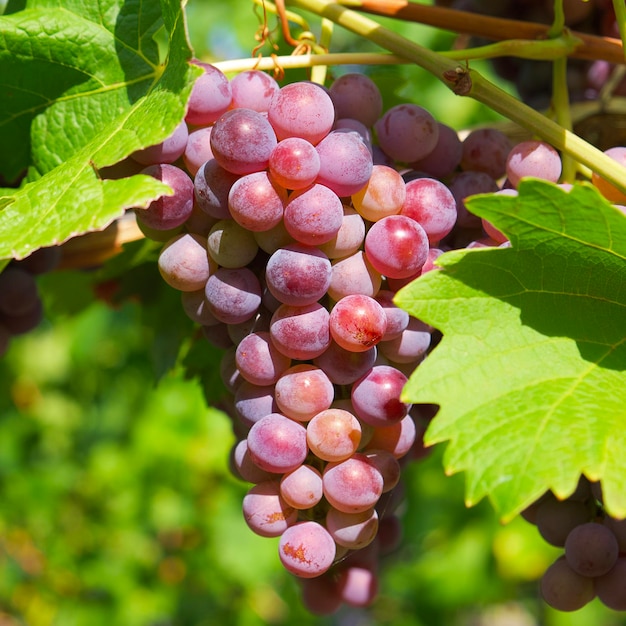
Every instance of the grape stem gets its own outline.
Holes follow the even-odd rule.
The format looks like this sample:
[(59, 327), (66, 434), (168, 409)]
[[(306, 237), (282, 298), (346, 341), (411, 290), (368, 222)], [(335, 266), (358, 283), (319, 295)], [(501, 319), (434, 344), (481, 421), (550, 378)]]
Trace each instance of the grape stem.
[[(354, 10), (408, 21), (412, 21), (459, 33), (473, 35), (498, 41), (518, 38), (532, 40), (543, 40), (549, 38), (551, 26), (542, 24), (475, 14), (459, 10), (410, 2), (406, 0), (343, 0), (341, 4)], [(619, 38), (603, 37), (572, 31), (572, 36), (581, 40), (581, 44), (569, 56), (590, 60), (603, 60), (622, 65), (625, 61), (623, 45)], [(615, 4), (622, 5), (622, 12), (626, 12), (622, 0), (615, 0)]]
[(288, 0), (288, 4), (332, 20), (339, 25), (397, 55), (405, 57), (433, 74), (457, 94), (472, 97), (531, 132), (597, 173), (621, 190), (626, 192), (626, 172), (624, 167), (581, 138), (515, 98), (489, 81), (478, 72), (458, 65), (453, 60), (417, 44), (384, 27), (368, 17), (328, 0)]

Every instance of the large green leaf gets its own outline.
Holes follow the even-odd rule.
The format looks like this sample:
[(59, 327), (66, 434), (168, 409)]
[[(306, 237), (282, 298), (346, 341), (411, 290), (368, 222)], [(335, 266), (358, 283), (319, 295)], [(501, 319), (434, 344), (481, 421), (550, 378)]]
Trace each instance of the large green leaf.
[[(128, 207), (145, 206), (169, 188), (147, 176), (135, 176), (122, 180), (102, 181), (99, 169), (119, 162), (136, 150), (159, 142), (169, 135), (183, 118), (193, 82), (200, 70), (188, 63), (191, 56), (180, 0), (163, 0), (159, 3), (146, 0), (117, 0), (87, 1), (36, 0), (27, 3), (23, 10), (0, 17), (0, 64), (3, 68), (0, 80), (0, 128), (6, 148), (0, 155), (0, 174), (9, 181), (27, 169), (26, 183), (17, 191), (3, 190), (0, 200), (0, 258), (25, 256), (40, 246), (59, 243), (75, 235), (105, 227)], [(162, 62), (155, 35), (164, 26), (170, 46)]]
[(448, 474), (466, 470), (468, 506), (488, 495), (502, 520), (509, 520), (549, 488), (562, 498), (572, 493), (582, 472), (592, 480), (601, 480), (609, 513), (626, 517), (626, 217), (588, 185), (576, 185), (570, 193), (542, 181), (526, 181), (521, 184), (519, 196), (477, 196), (469, 201), (470, 210), (493, 223), (510, 237), (512, 247), (453, 251), (440, 257), (441, 270), (424, 275), (396, 295), (399, 305), (442, 331), (443, 340), (413, 374), (403, 393), (406, 401), (441, 405), (427, 433), (427, 444), (449, 441), (444, 461)]

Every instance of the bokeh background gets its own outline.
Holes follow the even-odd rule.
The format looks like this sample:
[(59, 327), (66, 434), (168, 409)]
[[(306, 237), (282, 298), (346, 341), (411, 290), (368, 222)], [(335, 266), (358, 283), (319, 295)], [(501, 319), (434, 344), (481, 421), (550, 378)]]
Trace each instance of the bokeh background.
[[(124, 258), (133, 260), (122, 281), (115, 278), (115, 259), (103, 268), (66, 269), (46, 276), (40, 281), (47, 317), (39, 329), (15, 341), (0, 365), (0, 626), (304, 626), (625, 626), (626, 618), (594, 602), (575, 614), (558, 614), (538, 601), (537, 579), (560, 552), (544, 544), (534, 527), (519, 519), (503, 527), (486, 501), (469, 510), (463, 504), (463, 476), (444, 477), (441, 446), (405, 470), (406, 499), (401, 509), (405, 537), (400, 548), (383, 562), (379, 599), (369, 610), (343, 610), (331, 617), (311, 617), (301, 606), (297, 582), (278, 563), (276, 540), (257, 537), (244, 525), (240, 503), (248, 487), (230, 475), (227, 458), (234, 440), (228, 418), (219, 409), (223, 391), (219, 376), (220, 353), (195, 337), (190, 323), (182, 313), (178, 295), (162, 283), (155, 265), (156, 248), (140, 241), (127, 245)], [(187, 7), (190, 35), (197, 57), (211, 62), (250, 56), (262, 13), (250, 0), (191, 0)], [(381, 87), (387, 107), (407, 100), (426, 107), (441, 121), (459, 130), (499, 120), (497, 116), (472, 101), (454, 96), (424, 71), (410, 66), (364, 68)], [(451, 33), (383, 20), (386, 25), (433, 49), (449, 49), (454, 40)], [(337, 28), (331, 45), (334, 51), (375, 51), (375, 47)], [(287, 81), (308, 78), (303, 70), (288, 72)], [(330, 78), (355, 67), (330, 68)], [(314, 32), (320, 27), (313, 16), (305, 16)]]

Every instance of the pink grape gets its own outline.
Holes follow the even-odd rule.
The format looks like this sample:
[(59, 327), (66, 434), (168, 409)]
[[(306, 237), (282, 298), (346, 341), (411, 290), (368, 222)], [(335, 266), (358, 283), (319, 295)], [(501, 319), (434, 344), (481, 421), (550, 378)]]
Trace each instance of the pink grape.
[(262, 386), (256, 385), (242, 378), (243, 380), (238, 385), (234, 392), (234, 403), (235, 409), (244, 426), (248, 429), (262, 418), (272, 413), (278, 413), (278, 408), (274, 396), (274, 385), (266, 385)]
[(233, 109), (221, 116), (214, 126), (210, 138), (211, 149), (217, 162), (226, 170), (235, 174), (243, 175), (264, 170), (268, 166), (269, 157), (277, 142), (274, 132), (266, 117), (262, 114), (248, 109)]
[(289, 198), (284, 211), (284, 224), (287, 231), (294, 239), (301, 243), (314, 246), (328, 242), (338, 234), (343, 222), (343, 206), (338, 196), (326, 186), (317, 183), (303, 189), (294, 191)]
[(348, 566), (342, 570), (339, 576), (338, 586), (342, 600), (347, 604), (354, 607), (365, 607), (371, 605), (376, 597), (378, 592), (378, 579), (376, 573), (370, 568), (355, 566)]
[(408, 163), (424, 158), (435, 148), (438, 138), (439, 128), (433, 116), (424, 108), (411, 103), (397, 105), (387, 110), (374, 126), (379, 144), (383, 151), (393, 159), (397, 161)]
[(410, 405), (401, 401), (400, 396), (403, 388), (407, 381), (407, 377), (399, 370), (393, 367), (385, 365), (377, 365), (353, 385), (351, 395), (352, 402), (357, 416), (361, 420), (375, 427), (385, 427), (401, 420), (408, 412)]
[(278, 184), (287, 189), (293, 190), (307, 187), (314, 183), (320, 171), (320, 157), (314, 146), (306, 140), (298, 137), (288, 137), (279, 142), (275, 147), (269, 157), (269, 171)]
[(276, 537), (280, 536), (297, 521), (297, 511), (283, 500), (280, 495), (278, 481), (264, 481), (252, 486), (244, 498), (242, 507), (244, 518), (249, 527), (258, 535), (265, 537)]
[(280, 494), (287, 503), (294, 508), (300, 510), (304, 510), (312, 508), (320, 502), (323, 496), (322, 477), (321, 473), (313, 466), (304, 464), (283, 476), (280, 482)]
[(365, 238), (365, 252), (368, 259), (377, 271), (390, 278), (404, 278), (417, 274), (427, 259), (429, 245), (427, 235), (419, 223), (408, 217), (401, 215), (393, 215), (381, 219), (372, 225)]
[(196, 291), (204, 287), (211, 274), (215, 272), (217, 267), (215, 263), (208, 255), (206, 244), (206, 238), (190, 234), (180, 234), (166, 243), (159, 254), (158, 267), (162, 277), (168, 285), (181, 291)]
[(317, 247), (326, 254), (329, 259), (340, 259), (351, 255), (357, 252), (364, 240), (366, 230), (363, 218), (351, 207), (344, 205), (342, 223), (339, 230), (333, 238)]
[(379, 352), (390, 361), (394, 363), (406, 364), (411, 363), (415, 364), (421, 361), (425, 356), (431, 344), (431, 328), (416, 318), (411, 318), (406, 329), (401, 332), (401, 334), (393, 339), (381, 341), (379, 345)]
[(134, 152), (131, 156), (135, 161), (145, 165), (173, 163), (183, 155), (188, 141), (188, 126), (183, 120), (166, 139), (159, 143)]
[(242, 376), (252, 384), (261, 386), (274, 385), (279, 378), (291, 365), (291, 359), (280, 353), (271, 343), (269, 331), (252, 332), (244, 337), (237, 346), (236, 355), (236, 364)]
[(232, 96), (231, 108), (245, 108), (260, 112), (267, 112), (272, 98), (280, 88), (275, 79), (271, 75), (255, 69), (241, 72), (233, 77), (230, 81)]
[(409, 323), (409, 313), (397, 306), (394, 301), (395, 292), (385, 289), (378, 292), (374, 297), (377, 302), (381, 305), (386, 316), (387, 321), (385, 333), (382, 339), (384, 341), (388, 341), (397, 337), (406, 329)]
[(355, 416), (349, 412), (342, 409), (328, 408), (317, 413), (307, 425), (307, 442), (312, 453), (319, 458), (328, 461), (335, 462), (344, 460), (355, 454), (361, 439), (361, 426)]
[(384, 311), (379, 303), (371, 297), (360, 294), (352, 294), (344, 297), (336, 303), (330, 313), (329, 324), (331, 335), (334, 341), (344, 349), (359, 352), (367, 350), (381, 341), (386, 329), (387, 318)]
[(184, 120), (189, 124), (201, 126), (212, 124), (224, 113), (228, 110), (232, 100), (232, 93), (230, 83), (222, 71), (212, 65), (194, 60), (194, 64), (202, 68), (204, 72), (195, 82), (188, 103), (188, 110)]
[(343, 461), (328, 463), (323, 473), (323, 480), (324, 494), (329, 503), (335, 508), (346, 513), (359, 513), (373, 507), (381, 496), (383, 488), (383, 477), (365, 455), (358, 453)]
[(391, 453), (397, 458), (405, 456), (411, 449), (416, 439), (416, 425), (411, 415), (407, 415), (400, 420), (388, 426), (375, 428), (368, 443), (369, 448), (386, 450)]
[(241, 439), (232, 448), (230, 457), (231, 465), (234, 475), (247, 482), (258, 484), (257, 483), (275, 480), (275, 475), (259, 468), (253, 461), (249, 453), (246, 439)]
[(430, 178), (419, 178), (406, 183), (406, 197), (400, 213), (417, 221), (422, 227), (426, 233), (430, 244), (435, 244), (448, 234), (452, 230), (457, 218), (457, 206), (455, 198), (450, 190), (438, 180)]
[(335, 558), (336, 550), (335, 542), (323, 525), (313, 521), (302, 521), (291, 526), (284, 531), (279, 540), (279, 557), (284, 567), (294, 575), (304, 578), (311, 578), (319, 576), (330, 568)]
[(284, 207), (287, 201), (287, 191), (274, 182), (266, 171), (249, 174), (241, 177), (234, 182), (228, 193), (228, 206), (230, 214), (234, 220), (244, 228), (252, 232), (266, 231), (271, 229), (280, 223), (283, 217)]
[(406, 187), (401, 175), (393, 168), (382, 165), (374, 165), (369, 179), (365, 186), (352, 195), (353, 206), (363, 218), (373, 222), (387, 216), (400, 213), (406, 198)]
[(213, 153), (210, 147), (210, 136), (213, 126), (208, 126), (199, 128), (189, 132), (187, 141), (182, 158), (186, 168), (190, 175), (194, 177), (202, 165), (214, 158)]
[(348, 197), (362, 189), (367, 183), (372, 173), (373, 165), (371, 153), (359, 135), (352, 133), (332, 131), (318, 143), (316, 147), (320, 160), (320, 170), (316, 182), (329, 188), (341, 197)]
[(306, 82), (300, 82), (284, 85), (272, 98), (268, 111), (268, 118), (279, 140), (289, 137), (299, 137), (305, 139), (314, 145), (330, 132), (335, 118), (335, 110), (331, 99), (324, 89), (317, 84)]
[(270, 323), (270, 333), (273, 344), (283, 353), (291, 358), (301, 360), (308, 360), (313, 359), (323, 353), (330, 346), (329, 313), (320, 303), (315, 303), (303, 306), (281, 305), (275, 312)]
[(248, 448), (253, 460), (261, 469), (280, 474), (289, 472), (295, 469), (303, 463), (307, 455), (306, 430), (301, 424), (279, 413), (271, 413), (253, 424), (248, 434)]
[(377, 512), (374, 508), (358, 513), (345, 513), (331, 507), (326, 516), (326, 527), (333, 538), (338, 545), (354, 550), (360, 549), (368, 545), (375, 539), (379, 525)]
[(358, 120), (367, 127), (372, 127), (382, 112), (383, 102), (380, 90), (370, 77), (361, 73), (347, 73), (335, 79), (328, 90), (338, 118), (352, 118)]
[(292, 419), (299, 421), (308, 421), (319, 412), (329, 408), (334, 398), (334, 389), (333, 385), (323, 370), (313, 365), (303, 363), (299, 363), (286, 370), (278, 379), (275, 386), (275, 398), (281, 412)]
[(255, 315), (261, 303), (261, 290), (259, 282), (254, 273), (247, 267), (233, 269), (227, 268), (219, 268), (210, 276), (206, 283), (205, 292), (210, 311), (217, 319), (227, 324), (235, 324), (246, 321)]
[(534, 177), (556, 183), (561, 175), (562, 165), (560, 156), (554, 148), (544, 141), (530, 140), (519, 143), (513, 147), (509, 153), (506, 162), (506, 174), (511, 185), (516, 188), (523, 177)]
[(204, 212), (213, 217), (219, 219), (226, 219), (231, 217), (228, 205), (228, 198), (230, 190), (233, 185), (240, 177), (228, 171), (221, 167), (215, 159), (211, 159), (201, 166), (196, 173), (194, 180), (194, 191), (196, 203)]
[(371, 297), (375, 297), (379, 290), (382, 282), (381, 274), (376, 270), (363, 251), (359, 250), (350, 256), (333, 261), (330, 284), (328, 288), (328, 293), (331, 298), (337, 301), (346, 296), (354, 294), (360, 294)]
[(275, 251), (267, 262), (265, 277), (269, 290), (279, 302), (292, 305), (301, 306), (317, 302), (326, 292), (331, 282), (331, 263), (323, 252), (313, 247), (300, 244), (293, 244)]

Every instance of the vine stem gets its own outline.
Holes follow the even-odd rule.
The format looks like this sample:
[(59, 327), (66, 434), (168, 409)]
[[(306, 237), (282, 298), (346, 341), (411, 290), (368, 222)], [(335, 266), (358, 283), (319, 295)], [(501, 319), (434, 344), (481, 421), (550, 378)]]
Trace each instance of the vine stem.
[[(504, 40), (517, 38), (542, 40), (549, 37), (551, 26), (542, 24), (468, 13), (469, 12), (443, 7), (426, 5), (406, 0), (342, 0), (341, 4), (354, 10), (382, 16), (417, 22), (458, 33), (467, 34), (494, 40)], [(582, 41), (581, 45), (569, 56), (590, 60), (604, 60), (618, 64), (625, 64), (624, 48), (620, 39), (593, 35), (571, 30), (572, 35)]]
[(459, 95), (469, 96), (479, 101), (575, 159), (592, 170), (626, 193), (626, 169), (586, 141), (510, 95), (473, 70), (463, 68), (448, 58), (415, 43), (382, 26), (377, 22), (363, 15), (328, 0), (288, 0), (288, 4), (332, 20), (341, 26), (377, 44), (390, 52), (406, 58), (430, 72)]

